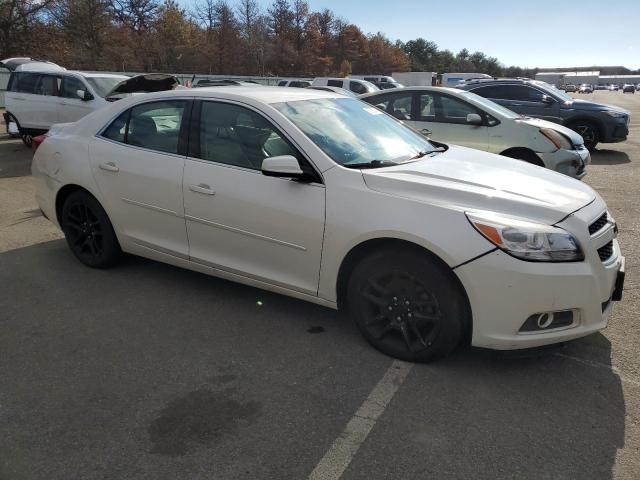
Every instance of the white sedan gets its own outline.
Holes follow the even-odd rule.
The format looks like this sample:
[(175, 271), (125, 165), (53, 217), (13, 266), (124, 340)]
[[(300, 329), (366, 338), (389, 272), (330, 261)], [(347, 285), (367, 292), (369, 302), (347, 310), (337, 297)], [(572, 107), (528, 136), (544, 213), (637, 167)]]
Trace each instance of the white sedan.
[(361, 99), (401, 120), (435, 141), (455, 144), (499, 154), (524, 161), (578, 178), (586, 176), (586, 166), (591, 162), (589, 150), (585, 147), (583, 138), (577, 133), (561, 125), (540, 119), (522, 116), (492, 101), (470, 92), (453, 88), (435, 87), (408, 87), (398, 90), (362, 95)]
[(462, 342), (497, 349), (533, 347), (580, 337), (605, 328), (612, 300), (620, 300), (625, 266), (616, 238), (617, 228), (602, 198), (587, 185), (563, 175), (500, 156), (456, 146), (437, 146), (390, 116), (356, 99), (317, 90), (237, 86), (163, 92), (128, 98), (85, 117), (81, 122), (55, 126), (35, 153), (32, 170), (37, 186), (37, 200), (45, 216), (60, 226), (74, 255), (89, 267), (104, 268), (114, 265), (123, 251), (336, 308), (346, 308), (367, 340), (378, 349), (401, 360), (426, 361), (448, 354)]

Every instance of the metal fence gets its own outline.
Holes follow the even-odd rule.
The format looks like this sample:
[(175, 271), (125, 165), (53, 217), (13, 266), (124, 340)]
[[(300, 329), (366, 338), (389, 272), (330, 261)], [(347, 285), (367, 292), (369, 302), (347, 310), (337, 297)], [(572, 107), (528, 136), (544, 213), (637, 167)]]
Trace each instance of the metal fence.
[[(282, 77), (243, 76), (231, 75), (204, 75), (190, 73), (192, 74), (173, 74), (179, 79), (180, 83), (184, 85), (185, 81), (193, 83), (201, 79), (229, 79), (245, 81), (251, 81), (266, 85), (274, 86)], [(0, 109), (5, 106), (4, 96), (8, 82), (10, 73), (5, 70), (0, 70)], [(140, 74), (142, 72), (116, 72), (94, 71), (86, 71), (92, 73), (96, 73), (113, 74), (131, 76)]]

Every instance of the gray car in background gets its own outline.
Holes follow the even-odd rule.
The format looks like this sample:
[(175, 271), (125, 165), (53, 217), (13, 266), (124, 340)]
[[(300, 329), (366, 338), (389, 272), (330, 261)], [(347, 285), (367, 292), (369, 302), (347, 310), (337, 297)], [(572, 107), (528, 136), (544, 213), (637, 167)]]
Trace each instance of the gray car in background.
[(542, 82), (526, 79), (488, 79), (486, 80), (471, 80), (455, 87), (467, 90), (500, 104), (521, 115), (543, 119), (564, 125), (580, 134), (589, 150), (594, 150), (598, 143), (614, 143), (626, 140), (629, 132), (630, 112), (618, 107), (575, 98)]

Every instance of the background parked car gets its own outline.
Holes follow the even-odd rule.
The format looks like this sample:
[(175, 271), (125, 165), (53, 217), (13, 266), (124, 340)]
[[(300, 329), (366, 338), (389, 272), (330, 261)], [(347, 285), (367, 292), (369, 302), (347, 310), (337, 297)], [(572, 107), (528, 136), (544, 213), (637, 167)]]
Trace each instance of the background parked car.
[(576, 85), (570, 84), (568, 84), (564, 86), (564, 91), (568, 93), (572, 93), (577, 91), (577, 89)]
[(401, 84), (396, 82), (371, 82), (381, 90), (393, 89), (398, 88), (402, 88), (405, 86)]
[[(86, 115), (126, 95), (138, 92), (152, 92), (172, 89), (180, 86), (177, 78), (171, 75), (159, 74), (148, 74), (131, 77), (98, 73), (89, 73), (67, 70), (57, 65), (44, 62), (24, 62), (15, 66), (11, 73), (5, 95), (6, 110), (4, 117), (7, 125), (15, 124), (25, 145), (31, 146), (33, 136), (44, 133), (55, 123), (75, 122)], [(3, 65), (11, 64), (10, 60), (4, 60)]]
[(594, 90), (606, 90), (607, 87), (604, 85), (600, 85), (600, 84), (598, 85), (594, 85)]
[(199, 88), (215, 86), (230, 86), (234, 85), (239, 86), (259, 86), (258, 82), (236, 80), (234, 79), (200, 79), (194, 84), (192, 88)]
[(616, 84), (612, 84), (607, 87), (607, 89), (610, 91), (617, 91), (619, 90), (619, 86)]
[(368, 81), (360, 79), (350, 78), (328, 77), (318, 77), (313, 80), (312, 85), (315, 86), (331, 86), (350, 90), (359, 95), (367, 93), (371, 93), (380, 90), (374, 84)]
[(292, 79), (283, 79), (278, 82), (277, 86), (282, 87), (287, 87), (306, 88), (310, 86), (311, 86), (311, 81), (306, 80)]
[(544, 83), (533, 80), (513, 79), (496, 79), (472, 81), (458, 87), (490, 99), (522, 115), (540, 118), (564, 125), (580, 134), (583, 138), (586, 146), (589, 150), (593, 150), (599, 142), (612, 143), (626, 140), (629, 130), (630, 112), (617, 107), (574, 98), (560, 90), (549, 88)]
[(579, 88), (578, 89), (578, 93), (588, 94), (589, 93), (593, 93), (594, 89), (593, 90), (593, 85), (589, 84), (581, 84)]
[(625, 93), (635, 93), (636, 88), (635, 87), (633, 84), (625, 84), (622, 89), (622, 92)]
[(464, 146), (499, 154), (551, 169), (581, 179), (586, 173), (585, 167), (590, 161), (590, 156), (580, 135), (566, 127), (539, 119), (525, 118), (498, 104), (473, 93), (451, 88), (435, 87), (407, 87), (399, 91), (374, 93), (361, 96), (361, 100), (371, 104), (395, 117), (436, 141)]

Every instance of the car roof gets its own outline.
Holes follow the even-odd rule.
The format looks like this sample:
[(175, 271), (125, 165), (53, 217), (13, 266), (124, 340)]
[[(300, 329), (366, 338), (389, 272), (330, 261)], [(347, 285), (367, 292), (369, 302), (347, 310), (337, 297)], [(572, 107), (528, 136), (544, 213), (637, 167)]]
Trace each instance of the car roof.
[(403, 87), (390, 90), (382, 90), (368, 93), (358, 96), (363, 99), (374, 96), (386, 95), (393, 94), (397, 94), (401, 92), (410, 91), (425, 91), (442, 92), (455, 94), (464, 92), (465, 91), (457, 88), (448, 87), (420, 86), (411, 86), (407, 87)]
[(153, 98), (174, 97), (179, 96), (205, 98), (223, 98), (240, 100), (244, 98), (254, 100), (258, 102), (268, 104), (292, 101), (326, 98), (345, 98), (345, 96), (340, 94), (326, 91), (294, 88), (289, 89), (273, 86), (218, 86), (214, 87), (205, 87), (193, 89), (179, 89), (149, 94), (144, 94), (147, 99)]

